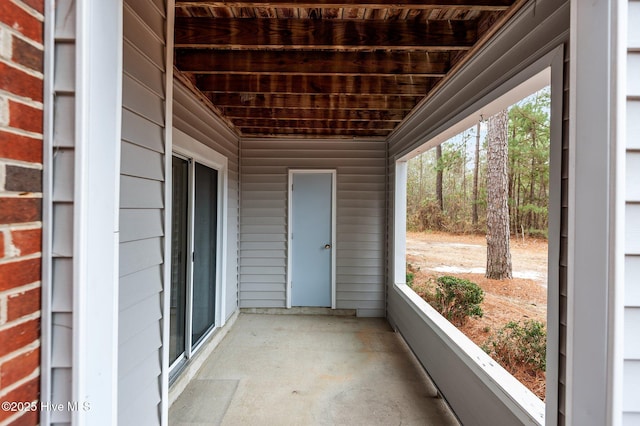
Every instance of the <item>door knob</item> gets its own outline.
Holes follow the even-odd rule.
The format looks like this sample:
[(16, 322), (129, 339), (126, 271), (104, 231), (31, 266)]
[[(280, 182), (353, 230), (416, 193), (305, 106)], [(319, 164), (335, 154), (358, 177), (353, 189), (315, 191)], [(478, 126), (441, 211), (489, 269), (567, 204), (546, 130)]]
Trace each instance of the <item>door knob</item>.
[(330, 249), (331, 247), (331, 245), (329, 244), (325, 244), (324, 248), (326, 249)]

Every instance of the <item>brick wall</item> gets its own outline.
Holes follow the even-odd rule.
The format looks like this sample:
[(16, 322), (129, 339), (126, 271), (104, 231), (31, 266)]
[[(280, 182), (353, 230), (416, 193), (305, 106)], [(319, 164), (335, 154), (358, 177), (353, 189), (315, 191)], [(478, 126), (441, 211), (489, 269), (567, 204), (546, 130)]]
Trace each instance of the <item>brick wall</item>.
[[(41, 277), (42, 217), (43, 97), (43, 0), (0, 0), (0, 402), (38, 402), (39, 394)], [(38, 411), (15, 411), (0, 409), (0, 425), (29, 425), (38, 423)]]

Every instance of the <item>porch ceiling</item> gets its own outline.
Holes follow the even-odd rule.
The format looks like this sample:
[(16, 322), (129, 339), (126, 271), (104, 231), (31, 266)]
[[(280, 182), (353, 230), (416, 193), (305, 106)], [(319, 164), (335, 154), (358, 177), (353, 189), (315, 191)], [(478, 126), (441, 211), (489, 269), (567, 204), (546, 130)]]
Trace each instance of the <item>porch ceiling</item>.
[(175, 43), (175, 63), (177, 74), (242, 136), (277, 137), (386, 137), (417, 105), (431, 94), (463, 64), (526, 0), (396, 0), (389, 2), (378, 0), (325, 0), (313, 2), (301, 0), (212, 1), (207, 0), (176, 0)]

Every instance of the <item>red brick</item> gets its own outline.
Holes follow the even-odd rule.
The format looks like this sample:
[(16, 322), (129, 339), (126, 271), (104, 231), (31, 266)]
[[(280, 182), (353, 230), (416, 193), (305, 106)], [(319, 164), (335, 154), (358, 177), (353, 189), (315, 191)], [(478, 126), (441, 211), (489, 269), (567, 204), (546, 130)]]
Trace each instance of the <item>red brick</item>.
[(14, 246), (20, 250), (20, 255), (24, 256), (35, 253), (41, 252), (42, 242), (42, 229), (37, 229), (13, 231), (11, 235), (11, 239)]
[[(36, 282), (41, 280), (41, 261), (40, 257), (35, 259), (32, 259), (10, 262), (0, 265), (0, 291), (4, 291), (16, 288), (28, 284)], [(2, 344), (0, 344), (0, 351), (2, 347)]]
[(0, 224), (14, 224), (32, 222), (41, 220), (42, 199), (37, 198), (0, 198)]
[(39, 411), (26, 411), (23, 415), (12, 421), (7, 426), (37, 426), (39, 423)]
[[(37, 401), (39, 396), (39, 378), (37, 377), (27, 382), (0, 398), (0, 402), (28, 402)], [(0, 422), (12, 416), (17, 412), (0, 410)], [(23, 424), (22, 422), (17, 424)]]
[[(10, 66), (0, 61), (0, 89), (7, 91), (16, 95), (32, 99), (41, 102), (43, 99), (43, 82), (42, 78), (33, 76), (19, 69)], [(7, 2), (3, 0), (0, 4)], [(0, 16), (2, 13), (0, 10)]]
[(2, 0), (0, 3), (0, 22), (3, 22), (16, 30), (25, 36), (37, 42), (42, 43), (43, 41), (43, 22), (31, 15), (21, 8), (12, 2), (7, 0)]
[(39, 339), (40, 335), (40, 324), (39, 319), (34, 319), (0, 331), (0, 357), (8, 354), (24, 347)]
[(7, 301), (7, 321), (9, 322), (30, 314), (32, 314), (40, 310), (41, 308), (40, 288), (36, 288), (22, 293), (20, 293), (8, 296)]
[(39, 367), (40, 361), (40, 352), (38, 348), (30, 351), (4, 362), (0, 367), (0, 385), (5, 388), (18, 381), (28, 376)]
[(30, 69), (40, 72), (43, 72), (43, 51), (40, 49), (32, 45), (17, 37), (12, 37), (12, 61)]
[(23, 193), (27, 192), (36, 193), (42, 192), (42, 170), (33, 168), (9, 165), (6, 165), (5, 170), (5, 191), (10, 191)]
[(9, 126), (14, 128), (42, 134), (43, 128), (43, 111), (39, 109), (20, 103), (9, 100)]
[(0, 259), (4, 258), (5, 256), (5, 240), (4, 233), (0, 232)]
[(21, 0), (22, 4), (23, 3), (42, 14), (44, 14), (44, 0)]
[(6, 132), (0, 130), (0, 158), (5, 158), (42, 164), (43, 158), (43, 144), (41, 140)]

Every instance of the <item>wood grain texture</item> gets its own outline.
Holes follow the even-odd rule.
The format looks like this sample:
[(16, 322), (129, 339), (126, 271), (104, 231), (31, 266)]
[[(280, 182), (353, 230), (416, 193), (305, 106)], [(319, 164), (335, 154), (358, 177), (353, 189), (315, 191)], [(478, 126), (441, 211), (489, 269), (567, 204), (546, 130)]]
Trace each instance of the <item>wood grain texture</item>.
[[(239, 136), (298, 136), (378, 137), (390, 134), (392, 130), (421, 100), (430, 96), (486, 42), (526, 0), (402, 0), (395, 2), (349, 0), (338, 3), (328, 0), (313, 2), (302, 0), (244, 1), (176, 0), (175, 67), (178, 74), (216, 114), (220, 115)], [(365, 127), (359, 120), (376, 121)]]
[(274, 0), (232, 1), (192, 0), (176, 0), (176, 7), (190, 6), (200, 7), (205, 6), (247, 8), (272, 7), (283, 8), (359, 8), (382, 9), (391, 6), (396, 9), (418, 9), (441, 8), (459, 7), (479, 9), (484, 10), (504, 10), (513, 4), (513, 0), (404, 0), (394, 1), (391, 5), (389, 2), (379, 1), (343, 0), (339, 2), (328, 0), (317, 1), (311, 2), (307, 0)]
[(359, 107), (365, 109), (403, 109), (408, 110), (414, 107), (419, 98), (378, 95), (361, 95), (357, 96), (347, 95), (304, 95), (295, 94), (291, 95), (271, 94), (246, 94), (225, 93), (221, 94), (208, 94), (209, 98), (213, 103), (222, 107), (229, 106), (236, 107), (240, 106), (262, 108), (269, 106), (275, 108), (296, 108), (311, 109), (315, 108), (328, 109), (352, 109), (355, 101)]
[(400, 50), (435, 51), (459, 49), (465, 50), (471, 47), (476, 39), (476, 21), (470, 20), (393, 21), (385, 20), (362, 20), (272, 19), (251, 18), (240, 20), (232, 18), (177, 18), (176, 22), (175, 39), (176, 47), (221, 48), (231, 48), (244, 47), (248, 48), (295, 49), (307, 48), (337, 50), (388, 49)]
[(371, 120), (394, 121), (400, 122), (405, 115), (410, 110), (368, 110), (346, 109), (348, 110), (328, 109), (319, 110), (313, 109), (273, 108), (224, 107), (222, 110), (225, 115), (231, 119), (238, 118), (251, 118), (256, 117), (280, 119), (313, 119), (345, 121), (356, 120)]
[(357, 75), (362, 74), (387, 76), (406, 75), (429, 77), (442, 77), (449, 68), (450, 53), (446, 52), (392, 52), (382, 51), (360, 52), (324, 51), (290, 51), (285, 54), (279, 51), (247, 50), (180, 49), (179, 49), (176, 52), (176, 65), (181, 71), (188, 72), (218, 74), (233, 73), (256, 74), (283, 74), (301, 75), (305, 74), (320, 75)]
[(229, 92), (257, 93), (322, 94), (372, 94), (406, 96), (424, 96), (439, 80), (438, 78), (426, 77), (395, 76), (391, 77), (373, 76), (329, 76), (307, 75), (231, 75), (201, 74), (196, 77), (197, 86), (204, 92), (222, 93)]

